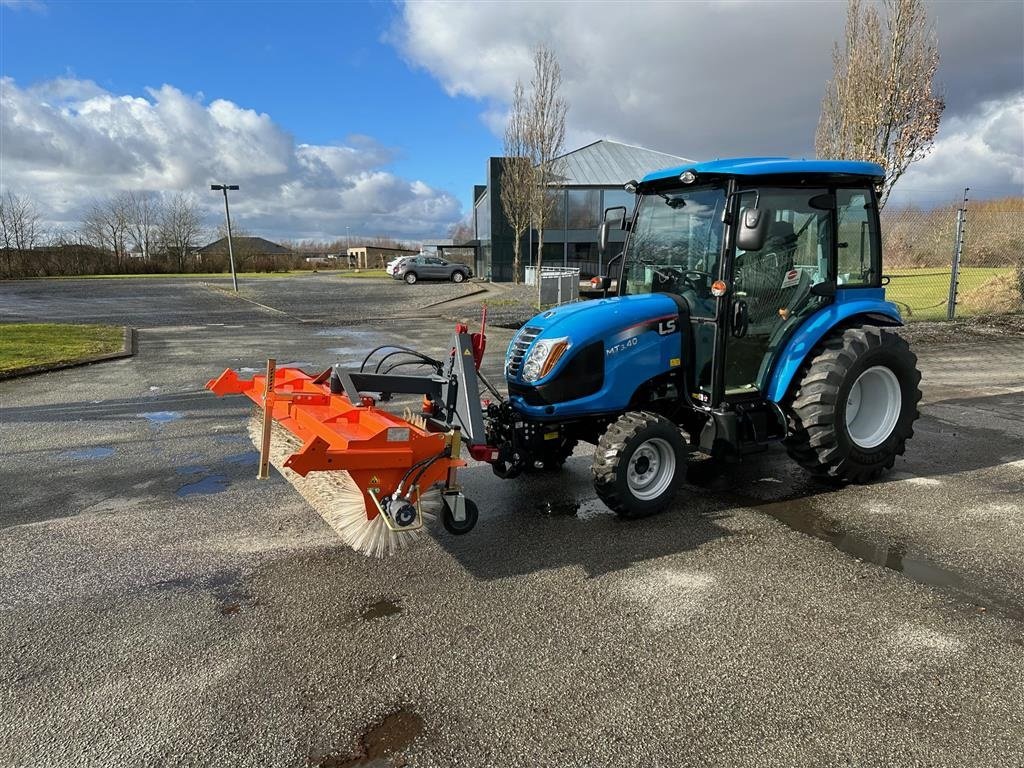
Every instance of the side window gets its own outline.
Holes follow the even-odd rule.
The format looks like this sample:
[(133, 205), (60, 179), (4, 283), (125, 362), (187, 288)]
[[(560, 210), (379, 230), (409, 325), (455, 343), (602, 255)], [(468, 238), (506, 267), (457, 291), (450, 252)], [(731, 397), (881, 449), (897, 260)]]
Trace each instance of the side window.
[(875, 251), (878, 240), (876, 229), (877, 221), (869, 191), (862, 189), (839, 189), (836, 193), (838, 229), (837, 238), (838, 265), (837, 284), (845, 287), (875, 286), (879, 284), (879, 254)]

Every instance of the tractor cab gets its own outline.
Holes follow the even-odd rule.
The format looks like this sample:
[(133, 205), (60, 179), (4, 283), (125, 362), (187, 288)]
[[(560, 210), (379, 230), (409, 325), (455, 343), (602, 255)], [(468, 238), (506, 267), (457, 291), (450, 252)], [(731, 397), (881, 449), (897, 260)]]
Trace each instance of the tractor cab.
[(624, 248), (618, 258), (618, 295), (662, 293), (676, 297), (689, 323), (692, 380), (688, 393), (698, 407), (720, 407), (728, 404), (772, 400), (772, 377), (785, 361), (783, 351), (802, 325), (830, 303), (881, 298), (880, 242), (875, 187), (884, 174), (877, 164), (843, 161), (795, 161), (783, 159), (743, 159), (710, 162), (659, 171), (627, 186), (639, 196), (632, 217), (627, 219), (621, 208), (606, 211), (603, 230), (620, 226), (629, 231)]

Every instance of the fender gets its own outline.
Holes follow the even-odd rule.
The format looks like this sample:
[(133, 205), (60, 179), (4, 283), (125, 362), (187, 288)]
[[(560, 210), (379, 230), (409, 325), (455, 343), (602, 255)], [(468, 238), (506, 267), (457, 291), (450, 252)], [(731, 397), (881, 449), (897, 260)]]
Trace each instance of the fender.
[(837, 291), (834, 301), (814, 314), (801, 325), (786, 344), (774, 363), (765, 396), (767, 400), (779, 403), (785, 398), (794, 377), (808, 355), (818, 342), (840, 324), (856, 316), (862, 316), (873, 324), (880, 325), (899, 326), (903, 324), (897, 305), (884, 299), (884, 288), (873, 289), (857, 288)]

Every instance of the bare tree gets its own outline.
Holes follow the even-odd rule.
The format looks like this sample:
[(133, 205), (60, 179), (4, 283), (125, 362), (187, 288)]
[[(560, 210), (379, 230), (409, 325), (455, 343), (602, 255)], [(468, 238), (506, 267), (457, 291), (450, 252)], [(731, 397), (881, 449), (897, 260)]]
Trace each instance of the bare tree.
[(928, 21), (923, 0), (885, 0), (885, 27), (874, 4), (863, 6), (861, 0), (849, 0), (844, 49), (837, 42), (834, 49), (834, 76), (827, 84), (816, 136), (816, 150), (819, 157), (842, 157), (879, 163), (886, 170), (886, 180), (879, 199), (879, 207), (884, 206), (894, 185), (912, 163), (924, 157), (931, 151), (945, 101), (934, 92), (933, 82), (939, 59), (935, 35)]
[(194, 198), (178, 192), (168, 200), (160, 212), (159, 225), (159, 238), (162, 248), (177, 261), (177, 272), (184, 272), (188, 257), (197, 245), (203, 230), (200, 209)]
[(6, 195), (0, 197), (0, 236), (4, 248), (7, 276), (14, 276), (14, 259), (16, 255), (23, 261), (26, 253), (36, 247), (42, 236), (41, 216), (34, 202), (26, 197), (21, 197), (8, 190)]
[(144, 191), (132, 191), (125, 194), (124, 201), (127, 216), (126, 225), (128, 233), (133, 242), (136, 249), (142, 254), (142, 258), (147, 261), (154, 257), (159, 240), (160, 228), (160, 223), (162, 216), (162, 201), (150, 192)]
[(534, 209), (534, 204), (539, 182), (532, 158), (529, 106), (522, 81), (517, 80), (514, 89), (513, 99), (504, 137), (500, 198), (505, 217), (513, 231), (513, 283), (519, 284), (521, 276), (521, 242), (524, 234), (530, 226)]
[(457, 244), (465, 242), (474, 239), (475, 234), (472, 221), (472, 211), (469, 217), (452, 225), (448, 231), (448, 236)]
[(543, 259), (544, 225), (550, 214), (553, 202), (549, 189), (558, 183), (559, 158), (562, 153), (565, 134), (567, 103), (559, 94), (561, 83), (561, 68), (554, 51), (544, 45), (537, 45), (533, 54), (534, 72), (528, 101), (526, 131), (531, 158), (536, 178), (533, 200), (533, 220), (538, 232), (537, 271), (538, 305), (540, 305), (541, 283), (540, 275)]
[(90, 244), (110, 251), (114, 255), (115, 268), (120, 271), (127, 253), (127, 242), (131, 212), (131, 206), (128, 194), (122, 193), (106, 199), (93, 202), (86, 214), (82, 224), (83, 233)]

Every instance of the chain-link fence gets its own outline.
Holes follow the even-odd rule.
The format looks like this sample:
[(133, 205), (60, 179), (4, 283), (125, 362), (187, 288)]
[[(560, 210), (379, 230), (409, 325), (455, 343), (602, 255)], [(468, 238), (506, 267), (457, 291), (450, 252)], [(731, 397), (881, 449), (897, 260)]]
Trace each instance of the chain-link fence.
[(890, 277), (886, 298), (897, 303), (906, 321), (945, 320), (954, 317), (1024, 312), (1024, 200), (1011, 199), (971, 203), (926, 211), (914, 208), (886, 209), (882, 214), (884, 273)]

